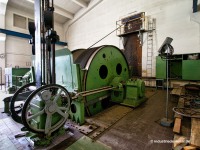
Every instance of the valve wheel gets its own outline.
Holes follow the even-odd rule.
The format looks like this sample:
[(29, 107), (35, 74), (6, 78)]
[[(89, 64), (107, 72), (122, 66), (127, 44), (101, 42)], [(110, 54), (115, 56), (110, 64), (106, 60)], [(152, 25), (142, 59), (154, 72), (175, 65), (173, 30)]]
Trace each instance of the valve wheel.
[[(27, 84), (23, 86), (16, 91), (11, 99), (10, 104), (10, 110), (12, 119), (19, 123), (22, 123), (21, 116), (21, 112), (25, 101), (28, 95), (30, 95), (33, 91), (30, 90), (31, 85), (32, 86), (35, 86), (35, 82), (33, 82), (28, 84)], [(20, 101), (20, 105), (19, 103)]]
[[(67, 119), (68, 119), (70, 107), (71, 105), (71, 99), (69, 94), (67, 90), (63, 87), (59, 85), (55, 84), (49, 84), (51, 85), (46, 85), (41, 87), (36, 90), (30, 95), (29, 96), (24, 104), (24, 106), (22, 112), (22, 120), (24, 125), (28, 130), (33, 132), (36, 133), (42, 133), (46, 135), (51, 135), (51, 133), (57, 130), (62, 126), (63, 126)], [(39, 106), (37, 105), (39, 102)]]

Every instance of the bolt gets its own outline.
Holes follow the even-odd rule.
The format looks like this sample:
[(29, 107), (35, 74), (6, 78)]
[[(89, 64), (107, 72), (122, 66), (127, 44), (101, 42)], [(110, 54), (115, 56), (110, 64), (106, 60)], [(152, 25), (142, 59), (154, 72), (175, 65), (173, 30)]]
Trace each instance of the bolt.
[(88, 126), (89, 129), (93, 129), (93, 126), (91, 125)]

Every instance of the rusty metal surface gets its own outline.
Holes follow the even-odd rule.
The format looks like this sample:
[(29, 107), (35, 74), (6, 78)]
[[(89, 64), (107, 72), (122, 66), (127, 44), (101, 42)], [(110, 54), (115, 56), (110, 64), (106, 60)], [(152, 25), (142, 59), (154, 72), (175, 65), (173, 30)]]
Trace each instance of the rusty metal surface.
[(98, 114), (93, 117), (86, 119), (86, 122), (92, 125), (98, 126), (99, 127), (88, 135), (90, 138), (95, 140), (99, 138), (102, 134), (105, 131), (109, 128), (116, 123), (126, 115), (133, 110), (132, 108), (124, 106), (119, 105), (115, 105)]
[(75, 63), (76, 60), (86, 49), (77, 49), (73, 51), (72, 52), (73, 60)]
[(186, 84), (184, 89), (185, 93), (184, 95), (181, 95), (181, 98), (184, 98), (184, 105), (181, 107), (174, 107), (173, 110), (176, 114), (186, 117), (193, 118), (200, 118), (200, 91), (199, 93), (200, 89), (200, 86), (196, 84)]
[(101, 47), (97, 47), (88, 49), (84, 51), (82, 51), (82, 53), (78, 56), (74, 62), (76, 64), (80, 64), (81, 69), (83, 69), (87, 63), (88, 61), (88, 60), (95, 51), (102, 47), (101, 45)]
[(124, 38), (124, 42), (123, 44), (125, 49), (124, 53), (128, 63), (130, 70), (131, 76), (135, 76), (140, 77), (142, 76), (142, 46), (141, 46), (139, 38), (137, 33), (133, 34), (126, 35), (125, 37), (122, 38)]
[(83, 125), (79, 126), (81, 125), (76, 124), (76, 123), (71, 121), (67, 121), (66, 124), (71, 127), (86, 135), (90, 134), (92, 132), (98, 128), (98, 126), (91, 124), (87, 123), (87, 122)]
[(128, 107), (119, 105), (115, 105), (111, 107), (96, 115), (92, 117), (88, 118), (86, 118), (86, 122), (84, 125), (80, 126), (74, 122), (70, 121), (67, 122), (67, 125), (77, 130), (81, 133), (82, 133), (86, 135), (90, 138), (94, 140), (97, 140), (105, 131), (111, 127), (126, 115), (130, 112), (133, 111), (133, 108)]
[(136, 32), (140, 30), (141, 30), (141, 29), (143, 22), (145, 14), (144, 12), (140, 12), (142, 13), (135, 14), (131, 16), (126, 17), (121, 20), (121, 24), (122, 23), (125, 25), (122, 27), (124, 30), (124, 34), (129, 33)]

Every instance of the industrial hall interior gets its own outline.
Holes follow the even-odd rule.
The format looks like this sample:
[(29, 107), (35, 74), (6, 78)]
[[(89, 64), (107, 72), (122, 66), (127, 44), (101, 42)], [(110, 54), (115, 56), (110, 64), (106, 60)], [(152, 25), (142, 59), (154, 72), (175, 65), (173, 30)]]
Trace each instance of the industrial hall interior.
[(200, 150), (200, 0), (0, 0), (0, 150)]

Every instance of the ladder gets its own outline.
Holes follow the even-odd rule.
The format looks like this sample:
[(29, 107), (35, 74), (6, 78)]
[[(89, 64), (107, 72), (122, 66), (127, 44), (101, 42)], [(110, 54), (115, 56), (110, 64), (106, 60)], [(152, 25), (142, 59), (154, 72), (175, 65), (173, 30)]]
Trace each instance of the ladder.
[[(149, 18), (148, 20), (148, 24), (147, 39), (147, 54), (146, 69), (146, 77), (152, 77), (153, 75), (152, 67), (153, 51), (154, 46), (153, 44), (153, 40), (154, 34), (153, 34), (155, 29), (154, 24), (154, 19)], [(149, 81), (149, 87), (150, 85), (150, 79)]]

